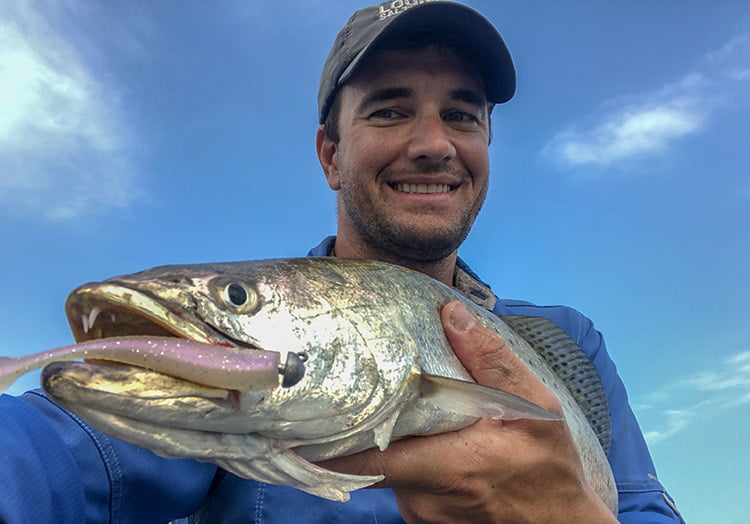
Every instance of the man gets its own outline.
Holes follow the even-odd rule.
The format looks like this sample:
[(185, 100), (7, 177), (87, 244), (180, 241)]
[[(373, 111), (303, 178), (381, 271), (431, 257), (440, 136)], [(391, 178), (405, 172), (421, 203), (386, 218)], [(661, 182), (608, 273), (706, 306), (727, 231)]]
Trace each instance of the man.
[[(358, 11), (340, 33), (324, 67), (319, 95), (318, 156), (329, 186), (337, 192), (338, 233), (311, 251), (313, 255), (379, 259), (420, 270), (467, 293), (472, 299), (496, 313), (545, 316), (558, 322), (592, 359), (605, 385), (612, 413), (613, 441), (609, 456), (620, 493), (619, 521), (633, 523), (681, 522), (679, 515), (655, 476), (651, 460), (603, 341), (589, 320), (567, 307), (540, 308), (524, 302), (499, 300), (456, 255), (485, 199), (489, 176), (490, 114), (494, 105), (511, 99), (515, 88), (514, 68), (504, 43), (490, 23), (471, 9), (447, 2), (395, 1)], [(381, 488), (355, 492), (348, 504), (327, 501), (289, 488), (240, 479), (209, 465), (187, 460), (167, 460), (103, 435), (35, 392), (17, 399), (5, 396), (0, 401), (5, 428), (0, 445), (11, 453), (0, 454), (0, 522), (75, 522), (88, 521), (159, 522), (193, 513), (193, 519), (205, 522), (465, 522), (617, 522), (583, 478), (581, 463), (564, 422), (501, 422), (482, 420), (461, 431), (395, 442), (384, 452), (372, 450), (326, 462), (328, 468), (356, 473), (385, 473)], [(552, 410), (561, 410), (554, 396), (523, 366), (502, 341), (479, 326), (459, 303), (450, 303), (441, 311), (446, 334), (459, 358), (478, 382), (510, 391)]]
[[(412, 6), (389, 2), (354, 15), (337, 40), (326, 64), (319, 94), (320, 122), (317, 139), (318, 155), (330, 187), (338, 193), (338, 235), (329, 249), (335, 256), (379, 259), (420, 270), (450, 285), (481, 291), (485, 299), (477, 301), (498, 313), (535, 314), (554, 318), (579, 342), (583, 337), (565, 316), (578, 317), (575, 312), (558, 310), (554, 314), (530, 305), (499, 300), (461, 264), (457, 266), (457, 253), (486, 196), (489, 174), (487, 147), (490, 139), (490, 114), (495, 103), (503, 103), (512, 97), (516, 82), (511, 58), (500, 36), (482, 16), (461, 6), (439, 3), (422, 3)], [(328, 462), (328, 467), (356, 473), (384, 473), (387, 479), (382, 485), (394, 488), (402, 515), (413, 522), (457, 521), (476, 522), (613, 522), (583, 479), (568, 430), (545, 423), (502, 424), (483, 421), (467, 429), (449, 434), (395, 443), (384, 453), (373, 451)], [(547, 389), (532, 377), (501, 343), (475, 326), (453, 303), (442, 313), (446, 331), (459, 357), (480, 383), (512, 391), (553, 410), (559, 408)], [(617, 407), (627, 412), (630, 437), (641, 450), (641, 478), (626, 479), (657, 491), (656, 501), (665, 505), (665, 514), (676, 519), (656, 482), (644, 443), (626, 404)], [(455, 338), (455, 327), (474, 333), (474, 348)], [(588, 334), (597, 341), (586, 348), (592, 357), (604, 347), (598, 335)], [(630, 502), (622, 500), (623, 512), (627, 512)]]

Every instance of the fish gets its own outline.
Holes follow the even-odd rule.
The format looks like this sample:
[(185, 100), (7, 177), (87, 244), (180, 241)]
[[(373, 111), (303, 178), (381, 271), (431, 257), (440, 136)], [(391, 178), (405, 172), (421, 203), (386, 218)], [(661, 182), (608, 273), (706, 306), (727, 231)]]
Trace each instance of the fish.
[[(521, 418), (556, 420), (564, 418), (571, 431), (589, 484), (616, 515), (617, 493), (607, 458), (611, 430), (605, 393), (592, 362), (557, 324), (541, 317), (496, 316), (451, 287), (421, 273), (380, 261), (308, 257), (159, 267), (80, 286), (71, 292), (64, 307), (76, 344), (18, 359), (0, 358), (0, 388), (32, 368), (44, 365), (41, 384), (49, 397), (104, 432), (163, 456), (208, 461), (241, 477), (290, 486), (324, 498), (346, 502), (351, 491), (372, 485), (384, 478), (377, 475), (352, 475), (327, 470), (315, 462), (376, 447), (384, 451), (393, 440), (462, 429), (482, 417), (509, 420)], [(563, 415), (555, 414), (516, 395), (477, 384), (452, 351), (441, 326), (439, 309), (452, 300), (460, 300), (481, 324), (500, 336), (523, 362), (558, 397)]]

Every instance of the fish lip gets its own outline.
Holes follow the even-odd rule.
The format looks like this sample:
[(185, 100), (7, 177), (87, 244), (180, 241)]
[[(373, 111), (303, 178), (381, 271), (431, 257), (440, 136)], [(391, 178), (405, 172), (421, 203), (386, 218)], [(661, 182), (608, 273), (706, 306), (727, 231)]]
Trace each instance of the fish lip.
[[(182, 338), (201, 343), (241, 349), (268, 351), (250, 343), (230, 337), (204, 321), (188, 307), (171, 309), (169, 301), (124, 283), (113, 281), (106, 281), (99, 283), (92, 283), (81, 286), (70, 293), (66, 302), (65, 310), (74, 337), (77, 343), (119, 337), (153, 338), (164, 337)], [(83, 358), (89, 362), (108, 366), (122, 364), (116, 360), (88, 359)], [(286, 365), (279, 363), (278, 373), (286, 380), (291, 379), (287, 376)], [(192, 295), (185, 293), (183, 307), (188, 302), (193, 303)], [(90, 326), (84, 328), (85, 319), (93, 319)], [(291, 378), (302, 378), (292, 373)], [(291, 372), (296, 372), (296, 367), (292, 366)]]
[[(238, 346), (237, 341), (232, 341), (215, 330), (187, 311), (175, 312), (147, 293), (119, 283), (106, 282), (83, 285), (71, 292), (65, 304), (66, 315), (76, 342), (127, 335), (173, 336), (211, 344)], [(95, 319), (87, 330), (84, 326), (96, 308), (99, 313), (93, 315)]]

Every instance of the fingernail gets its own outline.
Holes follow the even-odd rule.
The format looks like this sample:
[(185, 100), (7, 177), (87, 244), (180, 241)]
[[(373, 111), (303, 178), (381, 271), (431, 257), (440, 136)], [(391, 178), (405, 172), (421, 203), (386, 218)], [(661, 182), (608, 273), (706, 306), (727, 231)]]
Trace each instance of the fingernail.
[(452, 327), (458, 331), (467, 331), (474, 327), (477, 322), (475, 318), (462, 303), (458, 303), (453, 306), (449, 316), (449, 321)]

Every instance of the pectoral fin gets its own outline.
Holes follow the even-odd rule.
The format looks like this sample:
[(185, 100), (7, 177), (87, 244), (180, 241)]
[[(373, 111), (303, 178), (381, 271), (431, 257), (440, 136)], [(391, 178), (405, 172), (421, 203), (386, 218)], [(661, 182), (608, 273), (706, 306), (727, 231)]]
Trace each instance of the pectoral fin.
[(500, 390), (471, 382), (429, 374), (423, 373), (421, 377), (421, 399), (432, 404), (444, 410), (471, 416), (503, 420), (529, 419), (544, 420), (562, 420), (562, 416), (539, 406), (519, 396)]

